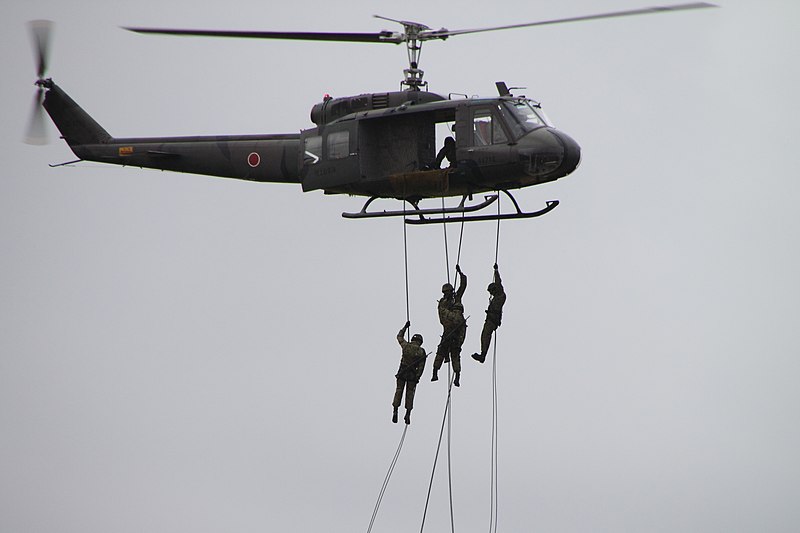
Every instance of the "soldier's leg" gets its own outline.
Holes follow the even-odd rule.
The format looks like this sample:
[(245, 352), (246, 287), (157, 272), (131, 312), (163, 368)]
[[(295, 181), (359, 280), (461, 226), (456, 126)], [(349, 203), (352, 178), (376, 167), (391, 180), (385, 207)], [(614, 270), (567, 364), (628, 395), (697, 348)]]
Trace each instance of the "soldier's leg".
[(436, 356), (434, 360), (433, 367), (432, 381), (438, 381), (438, 371), (441, 367), (444, 360), (447, 347), (445, 343), (441, 342), (437, 348)]
[(402, 397), (405, 384), (405, 380), (400, 378), (396, 378), (396, 389), (393, 400), (392, 405), (396, 410), (401, 404)]
[(460, 375), (461, 369), (460, 354), (462, 345), (465, 339), (466, 331), (463, 327), (459, 334), (454, 339), (450, 349), (450, 355), (452, 367), (455, 374), (453, 384), (456, 386), (460, 386)]
[(484, 359), (487, 354), (491, 343), (492, 335), (498, 326), (491, 320), (492, 319), (487, 318), (484, 325), (481, 335), (481, 355)]
[(406, 382), (405, 403), (405, 409), (408, 411), (412, 410), (414, 401), (415, 391), (417, 384), (416, 382), (409, 381)]

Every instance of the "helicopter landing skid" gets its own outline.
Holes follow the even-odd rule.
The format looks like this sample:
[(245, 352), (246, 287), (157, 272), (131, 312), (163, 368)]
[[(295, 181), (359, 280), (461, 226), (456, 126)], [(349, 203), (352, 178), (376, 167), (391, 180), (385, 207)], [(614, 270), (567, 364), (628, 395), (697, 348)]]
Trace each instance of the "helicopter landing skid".
[(405, 220), (405, 224), (419, 225), (428, 224), (479, 221), (485, 221), (533, 218), (541, 216), (551, 211), (559, 205), (559, 200), (554, 200), (546, 201), (546, 207), (537, 211), (531, 212), (522, 212), (513, 197), (509, 195), (516, 209), (515, 213), (496, 214), (488, 215), (460, 216), (455, 216), (436, 218), (426, 218), (420, 214), (420, 219), (409, 219)]
[(460, 214), (478, 211), (485, 208), (490, 205), (498, 199), (498, 194), (485, 196), (484, 202), (475, 205), (469, 206), (464, 205), (468, 196), (464, 196), (458, 206), (446, 208), (432, 208), (420, 209), (417, 202), (407, 201), (412, 205), (413, 209), (386, 211), (376, 211), (370, 212), (366, 210), (372, 202), (380, 197), (374, 196), (366, 201), (360, 212), (356, 213), (352, 213), (346, 212), (342, 213), (342, 217), (351, 219), (366, 218), (388, 217), (405, 216), (418, 216), (423, 220), (429, 220), (433, 221), (433, 219), (425, 219), (423, 215), (429, 215)]
[[(413, 206), (413, 210), (403, 210), (372, 212), (367, 211), (368, 206), (379, 197), (372, 197), (365, 203), (360, 212), (356, 213), (342, 213), (343, 218), (369, 218), (403, 216), (420, 218), (407, 218), (404, 223), (415, 225), (475, 221), (485, 221), (530, 218), (539, 217), (553, 210), (559, 204), (559, 200), (551, 200), (546, 202), (546, 207), (535, 212), (522, 212), (515, 198), (506, 190), (502, 190), (514, 204), (515, 212), (480, 215), (466, 215), (466, 213), (473, 213), (484, 209), (499, 199), (499, 194), (487, 195), (481, 203), (470, 206), (464, 206), (469, 195), (463, 196), (459, 205), (454, 207), (432, 208), (420, 209), (417, 202), (408, 202)], [(426, 215), (442, 215), (434, 218), (426, 218)]]

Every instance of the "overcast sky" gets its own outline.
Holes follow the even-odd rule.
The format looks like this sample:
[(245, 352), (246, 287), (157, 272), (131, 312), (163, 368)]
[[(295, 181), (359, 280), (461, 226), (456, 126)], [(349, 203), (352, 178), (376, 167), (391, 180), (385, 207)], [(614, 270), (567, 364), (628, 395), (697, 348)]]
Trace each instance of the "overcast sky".
[[(48, 147), (22, 145), (36, 78), (26, 21), (45, 17), (56, 22), (49, 75), (116, 137), (296, 132), (310, 126), (309, 109), (323, 97), (395, 90), (406, 66), (406, 50), (396, 46), (140, 36), (120, 29), (124, 25), (225, 29), (368, 32), (399, 28), (373, 14), (455, 29), (499, 25), (650, 6), (650, 0), (510, 1), (498, 4), (405, 2), (9, 1), (0, 6), (0, 401), (0, 532), (119, 533), (364, 531), (403, 428), (390, 422), (394, 377), (400, 353), (394, 337), (406, 319), (402, 224), (400, 220), (344, 221), (339, 213), (360, 209), (361, 199), (300, 192), (299, 186), (257, 183), (86, 163), (70, 167), (47, 167), (75, 158), (52, 126)], [(722, 8), (463, 36), (425, 45), (420, 62), (433, 92), (493, 95), (496, 80), (527, 87), (559, 127), (581, 143), (583, 160), (574, 175), (516, 195), (529, 210), (559, 198), (561, 206), (541, 219), (505, 222), (500, 227), (499, 261), (508, 296), (497, 346), (499, 419), (499, 532), (794, 532), (800, 530), (800, 339), (798, 111), (800, 3), (719, 0)], [(485, 532), (490, 524), (491, 367), (463, 358), (462, 388), (454, 391), (451, 450), (455, 530)], [(447, 384), (429, 381), (430, 362), (418, 390), (413, 420), (373, 532), (418, 531), (444, 407)], [(442, 227), (408, 228), (411, 321), (432, 351), (440, 333), (434, 307), (447, 277)], [(470, 279), (465, 304), (470, 323), (464, 353), (476, 351), (494, 256), (495, 224), (466, 225), (460, 264)], [(449, 530), (446, 462), (439, 461), (425, 531)], [(458, 227), (448, 232), (452, 268)]]

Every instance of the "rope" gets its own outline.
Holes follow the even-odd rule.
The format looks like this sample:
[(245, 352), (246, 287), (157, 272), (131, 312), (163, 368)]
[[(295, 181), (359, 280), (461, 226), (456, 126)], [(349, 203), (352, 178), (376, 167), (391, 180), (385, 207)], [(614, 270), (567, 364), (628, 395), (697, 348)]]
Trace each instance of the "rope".
[(367, 531), (367, 533), (371, 532), (374, 523), (381, 503), (390, 479), (392, 473), (400, 454), (404, 441), (408, 427), (408, 425), (404, 425), (404, 427), (400, 441), (385, 478), (377, 500), (375, 506)]
[[(492, 397), (493, 401), (492, 422), (491, 445), (491, 474), (490, 503), (490, 516), (489, 533), (496, 533), (497, 529), (498, 503), (498, 415), (497, 388), (497, 332), (495, 329), (495, 336), (493, 346), (492, 383)], [(494, 531), (492, 527), (494, 524)]]
[[(451, 533), (454, 533), (454, 516), (453, 505), (452, 482), (452, 475), (451, 468), (452, 464), (451, 457), (451, 429), (452, 407), (452, 402), (450, 402), (450, 408), (447, 413), (447, 449), (448, 471), (448, 485)], [(452, 387), (452, 381), (450, 378), (452, 362), (448, 367), (448, 378), (449, 386)]]
[[(442, 437), (444, 432), (445, 424), (449, 415), (451, 403), (452, 380), (450, 377), (448, 369), (448, 389), (445, 409), (444, 413), (435, 455), (428, 489), (426, 499), (420, 530), (420, 533), (423, 533), (433, 483), (436, 467), (441, 446)], [(451, 513), (451, 529), (452, 527), (452, 511)]]
[[(407, 321), (410, 321), (410, 306), (409, 287), (408, 264), (408, 252), (406, 219), (406, 201), (403, 199), (403, 232), (404, 254), (405, 276), (405, 285), (406, 307)], [(406, 333), (410, 336), (410, 331)]]
[(498, 261), (499, 249), (500, 223), (500, 202), (501, 200), (499, 191), (497, 191), (498, 200), (497, 201), (497, 208), (498, 216), (496, 230), (496, 238), (495, 261), (496, 265)]
[[(449, 265), (449, 260), (448, 245), (446, 224), (442, 224), (443, 229), (444, 239), (445, 257), (446, 263), (447, 283), (451, 283)], [(442, 204), (442, 209), (444, 212), (445, 206), (444, 197), (441, 198)]]
[(462, 210), (462, 219), (461, 224), (459, 241), (457, 259), (456, 264), (458, 265), (460, 262), (460, 258), (463, 238), (464, 226), (465, 218), (465, 214)]
[[(498, 412), (497, 389), (497, 330), (495, 328), (493, 342), (492, 371), (492, 418), (491, 441), (491, 457), (490, 461), (491, 465), (490, 484), (490, 514), (489, 533), (496, 533), (497, 529), (498, 509)], [(497, 265), (499, 254), (500, 218), (497, 219), (495, 258), (495, 265)], [(500, 196), (498, 190), (498, 217), (500, 213)]]

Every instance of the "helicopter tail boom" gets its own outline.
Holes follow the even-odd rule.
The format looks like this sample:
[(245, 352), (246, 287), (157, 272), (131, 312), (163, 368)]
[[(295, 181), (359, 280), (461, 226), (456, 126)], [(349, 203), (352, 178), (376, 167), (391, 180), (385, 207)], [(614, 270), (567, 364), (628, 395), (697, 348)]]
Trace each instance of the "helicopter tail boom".
[(59, 87), (50, 79), (37, 82), (46, 92), (42, 104), (74, 153), (82, 160), (127, 166), (132, 166), (264, 182), (299, 183), (298, 154), (300, 143), (299, 134), (246, 135), (177, 137), (114, 138)]

